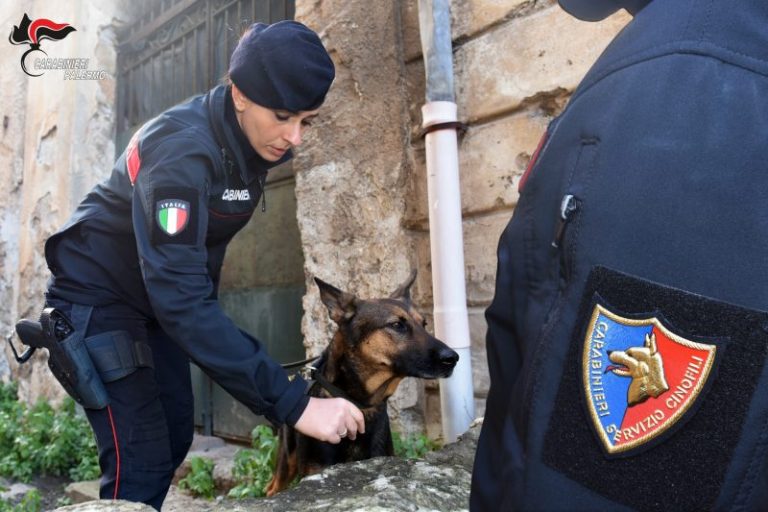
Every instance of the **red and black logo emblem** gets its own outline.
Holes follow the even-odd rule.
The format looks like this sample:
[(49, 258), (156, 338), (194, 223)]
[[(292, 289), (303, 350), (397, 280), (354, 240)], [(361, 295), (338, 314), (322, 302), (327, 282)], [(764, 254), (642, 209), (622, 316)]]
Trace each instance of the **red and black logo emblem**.
[(21, 56), (21, 66), (23, 71), (28, 75), (33, 77), (42, 75), (44, 73), (34, 74), (29, 72), (24, 61), (31, 52), (39, 51), (46, 55), (48, 54), (40, 48), (41, 41), (48, 39), (56, 41), (60, 40), (77, 29), (66, 23), (56, 23), (48, 19), (39, 19), (32, 21), (25, 12), (19, 25), (15, 26), (9, 37), (9, 42), (14, 45), (29, 44), (30, 48)]

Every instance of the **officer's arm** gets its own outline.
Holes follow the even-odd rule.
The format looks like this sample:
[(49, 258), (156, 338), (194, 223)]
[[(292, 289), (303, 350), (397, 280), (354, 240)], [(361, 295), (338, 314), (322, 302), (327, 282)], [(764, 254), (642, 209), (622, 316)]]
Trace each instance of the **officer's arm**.
[(164, 142), (142, 155), (140, 169), (134, 185), (133, 208), (133, 222), (142, 274), (150, 303), (161, 326), (189, 355), (203, 370), (237, 399), (257, 414), (264, 415), (273, 422), (295, 424), (308, 402), (301, 379), (289, 382), (283, 369), (269, 357), (256, 340), (243, 334), (223, 312), (213, 295), (214, 287), (208, 272), (205, 242), (208, 222), (207, 193), (212, 164), (206, 151), (194, 139), (178, 137)]
[(497, 254), (498, 261), (494, 297), (485, 314), (488, 326), (486, 342), (489, 371), (493, 385), (504, 395), (508, 395), (513, 386), (521, 367), (521, 355), (517, 330), (518, 311), (516, 311), (520, 282), (516, 280), (516, 271), (514, 257), (516, 244), (509, 225), (500, 238)]

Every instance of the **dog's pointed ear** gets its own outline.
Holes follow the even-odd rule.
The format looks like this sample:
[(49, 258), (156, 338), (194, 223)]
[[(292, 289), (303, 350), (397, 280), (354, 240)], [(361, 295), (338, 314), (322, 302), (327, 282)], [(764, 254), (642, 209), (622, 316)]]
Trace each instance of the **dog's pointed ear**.
[(409, 303), (411, 302), (410, 289), (415, 281), (417, 273), (416, 269), (413, 269), (410, 274), (406, 281), (391, 294), (389, 298), (392, 299), (398, 299), (404, 302)]
[(331, 319), (338, 323), (348, 320), (355, 314), (356, 310), (356, 304), (355, 306), (356, 297), (333, 286), (316, 277), (315, 280), (320, 292), (320, 297), (325, 306), (328, 308)]

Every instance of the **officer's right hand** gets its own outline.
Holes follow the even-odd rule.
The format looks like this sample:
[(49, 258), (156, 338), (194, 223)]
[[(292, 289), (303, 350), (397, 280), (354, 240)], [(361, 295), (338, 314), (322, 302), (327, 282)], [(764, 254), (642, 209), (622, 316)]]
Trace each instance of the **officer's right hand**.
[(309, 403), (294, 427), (303, 434), (325, 442), (337, 444), (345, 437), (354, 440), (357, 434), (365, 432), (365, 423), (363, 414), (357, 407), (347, 400), (340, 398), (320, 398), (310, 397)]

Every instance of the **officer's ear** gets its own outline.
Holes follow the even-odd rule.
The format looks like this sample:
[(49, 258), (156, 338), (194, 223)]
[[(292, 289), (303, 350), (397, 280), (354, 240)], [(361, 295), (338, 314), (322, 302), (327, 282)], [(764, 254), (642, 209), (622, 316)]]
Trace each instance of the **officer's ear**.
[(247, 106), (250, 101), (237, 87), (233, 82), (231, 88), (231, 92), (234, 105), (236, 112), (243, 112)]

